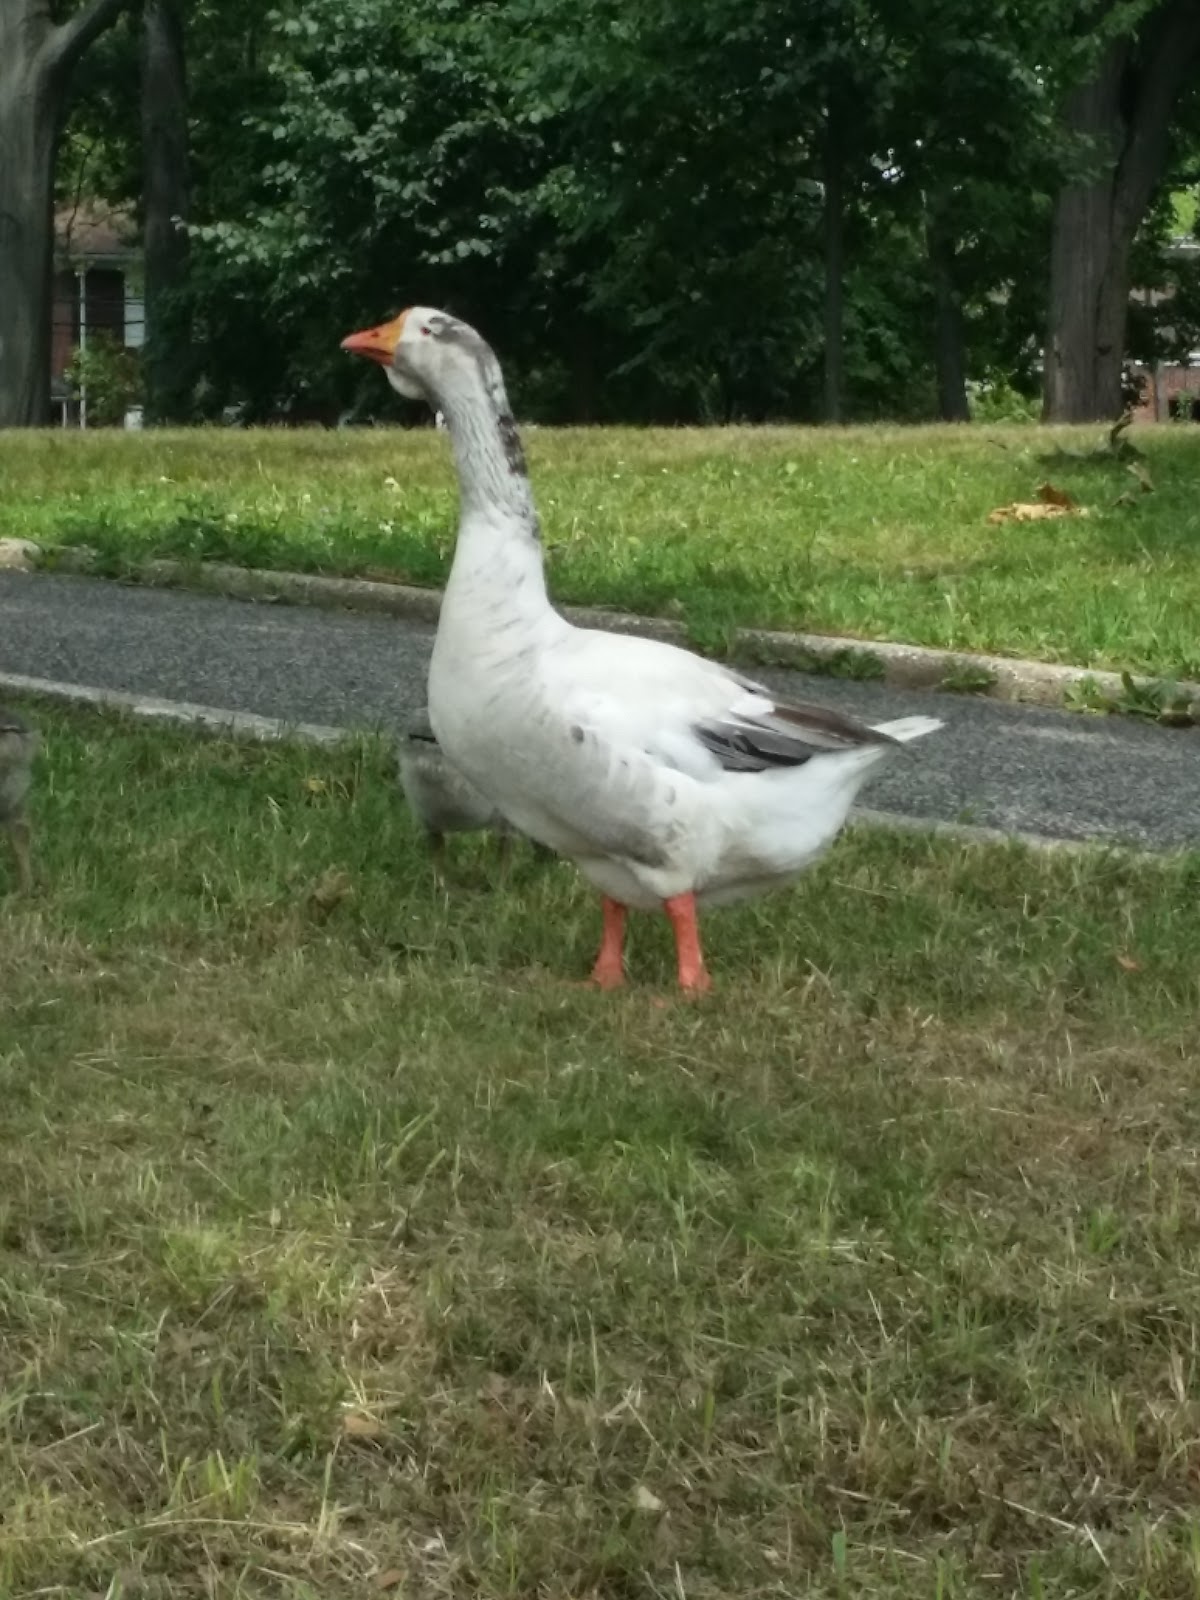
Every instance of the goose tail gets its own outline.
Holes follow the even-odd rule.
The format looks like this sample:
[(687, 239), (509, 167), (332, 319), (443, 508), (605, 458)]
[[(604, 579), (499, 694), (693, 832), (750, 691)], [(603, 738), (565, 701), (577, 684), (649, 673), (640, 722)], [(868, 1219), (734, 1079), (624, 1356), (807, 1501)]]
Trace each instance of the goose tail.
[(941, 719), (920, 715), (914, 715), (874, 725), (875, 731), (883, 734), (900, 743), (908, 743), (939, 730), (944, 725)]

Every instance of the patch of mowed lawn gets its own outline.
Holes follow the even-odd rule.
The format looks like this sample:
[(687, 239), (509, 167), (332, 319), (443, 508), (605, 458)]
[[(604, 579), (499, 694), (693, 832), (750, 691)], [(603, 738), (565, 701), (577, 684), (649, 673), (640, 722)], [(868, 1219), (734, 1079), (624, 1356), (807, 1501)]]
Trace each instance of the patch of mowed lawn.
[(0, 1586), (2, 1595), (574, 1597), (1196, 1595), (1200, 1577), (1198, 1354), (1200, 1346), (1200, 1102), (1196, 1094), (1200, 861), (1047, 854), (867, 831), (851, 833), (794, 892), (706, 919), (717, 994), (701, 1005), (674, 1001), (666, 928), (637, 919), (630, 992), (614, 998), (577, 989), (597, 939), (598, 909), (567, 867), (522, 859), (505, 887), (483, 842), (459, 841), (452, 892), (436, 890), (378, 744), (264, 748), (39, 709), (47, 740), (36, 805), (43, 892), (0, 902)]
[[(868, 428), (824, 430), (781, 428), (697, 430), (531, 430), (527, 440), (556, 598), (683, 617), (695, 641), (719, 650), (738, 625), (779, 627), (1022, 656), (1177, 678), (1200, 678), (1200, 452), (1186, 427), (1135, 430), (1151, 492), (1120, 462), (1077, 460), (1104, 438), (1103, 429)], [(7, 531), (60, 545), (92, 545), (111, 567), (157, 555), (390, 578), (435, 585), (445, 579), (453, 546), (457, 496), (446, 438), (431, 431), (221, 431), (11, 435), (0, 442), (0, 481)], [(991, 525), (985, 519), (994, 507), (1031, 499), (1044, 480), (1070, 492), (1090, 514), (1056, 521)]]

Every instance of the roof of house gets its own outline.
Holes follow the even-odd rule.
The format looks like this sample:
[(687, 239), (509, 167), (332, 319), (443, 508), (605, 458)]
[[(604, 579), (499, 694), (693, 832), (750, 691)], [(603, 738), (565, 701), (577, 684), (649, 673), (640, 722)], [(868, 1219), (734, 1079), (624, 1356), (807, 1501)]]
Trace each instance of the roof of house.
[(55, 241), (58, 254), (72, 260), (105, 261), (124, 261), (138, 256), (140, 249), (132, 207), (114, 207), (95, 201), (59, 208), (55, 216)]

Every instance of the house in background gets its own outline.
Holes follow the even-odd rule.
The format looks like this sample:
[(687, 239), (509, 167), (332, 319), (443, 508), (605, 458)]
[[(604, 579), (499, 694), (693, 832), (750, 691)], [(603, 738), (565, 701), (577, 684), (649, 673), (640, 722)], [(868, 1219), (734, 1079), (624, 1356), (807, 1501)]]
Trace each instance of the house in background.
[[(1192, 350), (1183, 361), (1131, 364), (1131, 373), (1140, 386), (1140, 399), (1133, 412), (1138, 421), (1184, 420), (1200, 422), (1200, 350)], [(1200, 242), (1187, 238), (1177, 238), (1167, 246), (1168, 254), (1181, 262), (1190, 263), (1200, 260)], [(1170, 302), (1172, 291), (1134, 290), (1134, 298), (1151, 307)]]
[[(88, 426), (86, 392), (76, 397), (65, 375), (76, 352), (100, 335), (107, 335), (128, 350), (141, 349), (145, 336), (142, 256), (132, 212), (92, 202), (58, 210), (55, 219), (55, 253), (51, 369), (51, 394), (54, 417), (63, 426)], [(140, 426), (140, 407), (126, 413), (126, 426)]]

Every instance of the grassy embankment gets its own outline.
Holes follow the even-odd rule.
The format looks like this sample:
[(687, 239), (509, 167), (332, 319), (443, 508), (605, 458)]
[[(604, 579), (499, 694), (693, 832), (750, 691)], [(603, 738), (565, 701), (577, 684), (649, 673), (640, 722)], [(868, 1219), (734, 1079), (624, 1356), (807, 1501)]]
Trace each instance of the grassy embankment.
[[(737, 625), (788, 628), (998, 653), (1149, 674), (1165, 680), (1200, 677), (1200, 456), (1195, 429), (1136, 430), (1151, 492), (1119, 461), (1081, 460), (1103, 431), (992, 428), (532, 431), (527, 439), (557, 598), (684, 617), (695, 640), (717, 649)], [(455, 495), (446, 439), (430, 431), (210, 432), (11, 436), (0, 442), (4, 531), (59, 544), (88, 544), (114, 565), (157, 554), (439, 584), (446, 572), (453, 541)], [(1090, 514), (1057, 521), (990, 525), (988, 511), (1013, 501), (1029, 501), (1044, 480), (1070, 492)]]
[(452, 893), (436, 893), (378, 746), (258, 748), (39, 709), (49, 739), (37, 796), (43, 892), (0, 909), (0, 1594), (127, 1597), (570, 1596), (573, 1600), (1052, 1596), (1193, 1598), (1199, 1589), (1200, 1107), (1194, 1084), (1200, 989), (1200, 866), (854, 833), (796, 891), (707, 921), (717, 993), (707, 1003), (655, 1005), (671, 975), (666, 927), (638, 919), (631, 991), (603, 997), (572, 987), (593, 954), (598, 912), (567, 869), (521, 860), (508, 887), (496, 885), (487, 848), (462, 841)]

